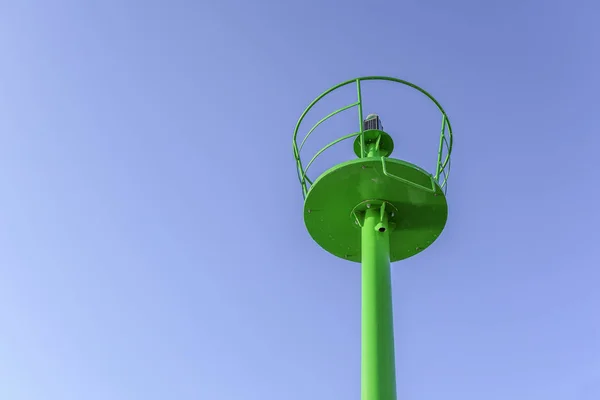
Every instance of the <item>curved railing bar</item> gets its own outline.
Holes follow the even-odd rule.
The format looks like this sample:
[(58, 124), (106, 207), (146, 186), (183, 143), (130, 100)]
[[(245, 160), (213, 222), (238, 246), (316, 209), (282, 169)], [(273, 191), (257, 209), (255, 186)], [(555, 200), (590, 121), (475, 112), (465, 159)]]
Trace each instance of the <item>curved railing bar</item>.
[[(453, 137), (451, 123), (445, 111), (439, 102), (430, 94), (422, 88), (407, 81), (392, 77), (378, 76), (366, 76), (368, 77), (357, 78), (340, 83), (332, 87), (320, 95), (311, 102), (301, 115), (297, 122), (293, 136), (293, 146), (294, 156), (297, 162), (298, 175), (302, 188), (304, 197), (307, 193), (306, 184), (307, 180), (312, 186), (312, 182), (306, 175), (307, 169), (318, 156), (328, 148), (337, 143), (350, 137), (360, 135), (361, 139), (361, 158), (364, 157), (364, 136), (360, 134), (363, 132), (362, 103), (361, 88), (360, 81), (379, 80), (390, 81), (400, 83), (410, 87), (420, 92), (430, 99), (437, 107), (443, 116), (441, 137), (436, 166), (435, 180), (439, 182), (440, 174), (444, 173), (444, 180), (440, 185), (443, 189), (448, 181), (449, 171), (445, 171), (446, 167), (450, 168), (450, 159), (453, 143)], [(317, 153), (311, 160), (304, 170), (300, 156), (300, 152), (309, 135), (323, 122), (338, 113), (354, 107), (358, 105), (359, 113), (359, 122), (360, 132), (345, 136), (331, 143)], [(357, 90), (358, 102), (335, 111), (319, 121), (309, 132), (305, 137), (299, 148), (297, 142), (297, 137), (299, 128), (306, 115), (312, 108), (315, 104), (328, 94), (336, 90), (354, 82), (357, 84)], [(447, 154), (442, 162), (442, 145), (446, 144)], [(445, 135), (446, 131), (445, 127), (448, 127), (448, 139)]]
[(420, 87), (407, 81), (392, 77), (378, 76), (368, 76), (366, 77), (358, 78), (346, 81), (336, 85), (324, 92), (312, 101), (299, 118), (294, 131), (293, 139), (294, 143), (297, 143), (296, 139), (298, 130), (303, 119), (313, 106), (326, 95), (339, 88), (358, 81), (377, 80), (383, 80), (397, 82), (413, 88), (417, 90), (426, 96), (437, 106), (439, 110), (446, 118), (448, 127), (450, 134), (452, 131), (450, 121), (445, 111), (439, 102), (429, 93)]
[[(293, 139), (293, 146), (294, 156), (297, 162), (298, 174), (303, 190), (305, 186), (305, 182), (300, 177), (300, 171), (304, 171), (298, 148), (297, 143), (297, 136), (299, 128), (303, 120), (306, 115), (315, 104), (328, 94), (336, 90), (341, 87), (345, 86), (353, 82), (357, 82), (357, 79), (353, 79), (336, 85), (324, 92), (312, 101), (304, 111), (297, 122), (296, 126), (294, 130)], [(304, 195), (304, 189), (302, 194)]]
[(320, 120), (312, 127), (304, 138), (299, 147), (298, 152), (302, 152), (301, 151), (306, 141), (313, 131), (322, 123), (331, 117), (339, 113), (349, 109), (358, 105), (360, 103), (356, 102), (355, 103), (348, 105), (337, 110), (329, 114), (325, 117)]
[[(308, 170), (312, 164), (320, 154), (321, 154), (326, 150), (336, 144), (344, 140), (357, 136), (361, 134), (360, 132), (356, 132), (356, 133), (351, 134), (341, 137), (330, 143), (317, 152), (309, 162), (306, 167), (303, 171), (302, 179), (306, 178), (306, 173), (307, 175)], [(306, 185), (303, 185), (303, 189), (305, 190), (305, 195), (307, 192)]]

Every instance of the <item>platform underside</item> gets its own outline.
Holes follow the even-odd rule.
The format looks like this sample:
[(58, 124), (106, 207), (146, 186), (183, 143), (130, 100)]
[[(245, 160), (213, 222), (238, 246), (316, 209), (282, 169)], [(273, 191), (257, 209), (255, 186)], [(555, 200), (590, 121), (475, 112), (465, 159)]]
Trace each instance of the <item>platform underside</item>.
[(420, 252), (432, 244), (440, 235), (446, 223), (447, 217), (447, 205), (444, 193), (428, 173), (415, 165), (400, 160), (385, 158), (383, 162), (381, 158), (364, 158), (350, 161), (337, 165), (324, 173), (314, 182), (306, 197), (304, 211), (305, 224), (311, 236), (322, 248), (339, 257), (356, 262), (361, 262), (361, 229), (352, 213), (356, 206), (368, 200), (377, 200), (389, 202), (397, 211), (393, 218), (396, 225), (394, 230), (390, 232), (390, 258), (392, 262), (408, 258)]

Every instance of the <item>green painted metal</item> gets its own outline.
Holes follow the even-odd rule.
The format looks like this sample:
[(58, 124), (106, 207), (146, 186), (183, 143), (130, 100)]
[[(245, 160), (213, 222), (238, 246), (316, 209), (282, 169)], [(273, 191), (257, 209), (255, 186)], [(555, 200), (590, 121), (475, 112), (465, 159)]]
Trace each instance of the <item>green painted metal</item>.
[[(378, 76), (371, 76), (346, 81), (327, 90), (310, 103), (299, 119), (293, 134), (293, 149), (304, 200), (304, 219), (309, 234), (323, 249), (336, 256), (362, 264), (362, 333), (361, 400), (396, 400), (392, 299), (390, 276), (390, 263), (410, 257), (424, 250), (439, 237), (445, 226), (448, 214), (446, 193), (453, 139), (449, 119), (440, 104), (426, 91), (411, 83), (400, 79)], [(387, 133), (378, 129), (364, 129), (361, 81), (384, 80), (404, 84), (417, 90), (432, 100), (442, 114), (442, 124), (435, 170), (432, 174), (413, 164), (389, 157), (394, 149), (393, 138)], [(359, 128), (357, 132), (340, 137), (319, 150), (304, 167), (300, 154), (308, 138), (324, 121), (353, 107), (358, 109)], [(356, 85), (357, 101), (335, 111), (318, 121), (308, 132), (298, 147), (298, 131), (305, 116), (318, 101), (336, 89), (352, 83)], [(339, 164), (326, 171), (313, 181), (307, 173), (312, 164), (327, 149), (340, 142), (353, 137), (356, 159)]]
[(389, 230), (387, 224), (387, 214), (379, 209), (372, 208), (367, 210), (362, 231), (362, 322), (361, 387), (361, 400), (396, 400), (395, 362), (392, 299), (390, 272), (389, 243)]
[[(363, 114), (362, 99), (360, 79), (355, 80), (357, 89), (357, 99), (358, 112), (360, 139), (360, 150), (361, 148), (360, 156), (361, 158), (365, 156), (365, 142), (363, 132), (364, 127), (363, 122)], [(350, 83), (350, 81), (347, 82)]]
[(390, 257), (392, 262), (408, 258), (419, 253), (429, 246), (439, 237), (445, 226), (448, 213), (446, 199), (442, 190), (430, 174), (415, 165), (401, 160), (378, 157), (351, 160), (340, 164), (323, 173), (313, 184), (304, 202), (304, 216), (305, 224), (310, 235), (323, 249), (336, 256), (355, 262), (361, 262), (361, 247), (360, 224), (353, 215), (356, 206), (369, 200), (374, 201), (384, 200), (393, 205), (399, 212), (393, 216), (397, 227), (390, 234)]
[(305, 143), (308, 138), (317, 127), (322, 123), (333, 116), (341, 112), (354, 107), (358, 105), (359, 103), (357, 102), (352, 104), (351, 104), (341, 108), (329, 114), (325, 117), (318, 121), (309, 131), (301, 143), (301, 144), (298, 151), (301, 151)]
[(373, 129), (364, 131), (362, 134), (358, 133), (356, 134), (359, 135), (354, 142), (354, 152), (359, 158), (364, 152), (364, 147), (366, 147), (368, 153), (368, 147), (374, 144), (376, 148), (381, 151), (381, 156), (388, 157), (393, 152), (394, 146), (394, 142), (390, 135), (383, 131)]
[[(397, 227), (397, 223), (389, 218), (398, 218), (398, 209), (385, 201), (365, 201), (357, 207), (364, 210), (361, 231), (362, 291), (361, 374), (361, 400), (396, 400), (395, 360), (392, 299), (390, 269), (390, 233)], [(367, 143), (367, 156), (385, 160), (378, 141)], [(353, 214), (357, 220), (361, 219), (354, 208)], [(379, 138), (383, 137), (384, 132), (378, 131), (382, 133)]]
[[(362, 137), (363, 131), (363, 108), (361, 90), (361, 82), (377, 80), (388, 81), (402, 84), (413, 88), (428, 97), (436, 106), (442, 115), (443, 119), (440, 140), (440, 146), (434, 176), (440, 186), (445, 192), (447, 189), (447, 178), (449, 174), (450, 166), (450, 158), (453, 144), (452, 129), (448, 116), (440, 104), (433, 96), (423, 89), (407, 81), (391, 77), (379, 76), (367, 76), (346, 81), (332, 87), (324, 92), (312, 101), (301, 115), (294, 130), (293, 139), (293, 151), (296, 162), (298, 175), (302, 190), (303, 196), (306, 197), (312, 181), (307, 175), (301, 159), (301, 149), (308, 138), (321, 123), (343, 111), (356, 107), (358, 108), (358, 113), (359, 125), (358, 130), (360, 143), (362, 151), (362, 157), (366, 157), (364, 138)], [(299, 130), (305, 117), (312, 108), (322, 99), (330, 93), (340, 88), (355, 83), (357, 90), (357, 101), (339, 109), (331, 113), (315, 124), (304, 138), (300, 146), (297, 141)], [(331, 147), (331, 143), (323, 149)], [(441, 155), (445, 149), (446, 155)], [(319, 154), (324, 153), (321, 150)]]
[(348, 139), (352, 137), (359, 136), (360, 132), (356, 133), (355, 133), (347, 135), (337, 139), (337, 140), (333, 141), (317, 152), (309, 162), (302, 172), (302, 179), (306, 180), (312, 185), (313, 182), (309, 180), (306, 176), (307, 171), (319, 155), (323, 153), (326, 150), (336, 144), (344, 140)]

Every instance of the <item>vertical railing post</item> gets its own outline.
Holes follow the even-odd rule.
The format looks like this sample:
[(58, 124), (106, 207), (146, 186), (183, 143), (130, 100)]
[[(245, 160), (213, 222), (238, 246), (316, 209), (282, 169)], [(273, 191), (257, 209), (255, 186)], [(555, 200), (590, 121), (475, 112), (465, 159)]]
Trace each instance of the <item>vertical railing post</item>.
[(358, 106), (359, 128), (360, 136), (361, 158), (365, 157), (365, 147), (363, 129), (363, 119), (362, 98), (360, 80), (361, 79), (357, 79), (356, 81), (357, 87)]
[(438, 151), (436, 169), (435, 180), (439, 182), (439, 176), (441, 172), (442, 160), (443, 143), (445, 134), (446, 124), (446, 117), (443, 113), (442, 118), (442, 126), (441, 130), (439, 146)]

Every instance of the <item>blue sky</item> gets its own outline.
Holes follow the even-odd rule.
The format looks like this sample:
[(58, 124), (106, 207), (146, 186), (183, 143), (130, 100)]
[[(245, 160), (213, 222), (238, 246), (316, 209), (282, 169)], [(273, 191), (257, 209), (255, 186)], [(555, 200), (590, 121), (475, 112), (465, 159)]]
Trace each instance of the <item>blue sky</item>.
[[(428, 251), (392, 266), (399, 398), (417, 400), (596, 400), (600, 398), (600, 318), (597, 183), (599, 56), (598, 4), (590, 1), (476, 1), (336, 2), (331, 0), (295, 2), (24, 1), (0, 2), (0, 398), (9, 400), (181, 399), (358, 399), (360, 395), (360, 268), (323, 252), (308, 235), (302, 221), (302, 202), (291, 149), (291, 134), (302, 109), (322, 91), (339, 82), (362, 75), (388, 75), (412, 81), (430, 91), (446, 108), (456, 132), (448, 196), (450, 215), (446, 231)], [(433, 170), (440, 121), (435, 108), (413, 92), (396, 86), (375, 85), (365, 91), (366, 112), (379, 112), (388, 131), (396, 137), (396, 156)], [(347, 114), (316, 132), (305, 157), (329, 137), (344, 135)], [(349, 145), (340, 144), (314, 171), (353, 157)], [(354, 99), (352, 90), (318, 109), (311, 122)]]

